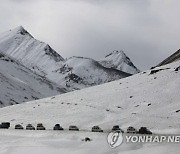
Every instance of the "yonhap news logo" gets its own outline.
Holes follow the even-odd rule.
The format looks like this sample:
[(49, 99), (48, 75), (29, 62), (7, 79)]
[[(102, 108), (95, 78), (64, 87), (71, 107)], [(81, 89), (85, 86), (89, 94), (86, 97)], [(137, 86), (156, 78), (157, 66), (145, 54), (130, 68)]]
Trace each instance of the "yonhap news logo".
[(111, 148), (115, 148), (121, 145), (123, 141), (123, 136), (121, 132), (119, 131), (116, 131), (109, 133), (107, 140), (109, 144), (111, 147)]
[(152, 134), (154, 135), (137, 134), (129, 134), (125, 133), (123, 137), (123, 135), (121, 131), (114, 131), (110, 133), (109, 133), (107, 138), (108, 144), (112, 147), (110, 148), (115, 148), (119, 146), (124, 142), (125, 143), (165, 143), (163, 142), (170, 143), (180, 143), (180, 135), (158, 135)]

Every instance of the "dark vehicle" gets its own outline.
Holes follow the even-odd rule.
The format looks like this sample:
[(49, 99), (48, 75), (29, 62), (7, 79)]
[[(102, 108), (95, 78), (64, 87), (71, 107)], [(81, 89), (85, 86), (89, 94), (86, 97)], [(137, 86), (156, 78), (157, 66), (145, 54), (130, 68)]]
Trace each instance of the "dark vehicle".
[(79, 128), (77, 126), (71, 125), (73, 126), (69, 126), (69, 130), (72, 131), (79, 131)]
[(92, 128), (92, 132), (103, 132), (103, 130), (98, 126), (93, 126)]
[(82, 141), (89, 142), (92, 140), (88, 137), (84, 137), (86, 138), (82, 139)]
[(124, 132), (118, 125), (114, 125), (116, 126), (113, 126), (112, 131), (120, 131), (121, 133), (125, 133)]
[(18, 124), (16, 126), (15, 124), (15, 129), (24, 129), (22, 125)]
[(88, 137), (87, 137), (83, 140), (86, 142), (88, 142), (92, 140)]
[(44, 127), (42, 123), (38, 123), (36, 129), (39, 130), (46, 130), (46, 128)]
[(152, 132), (145, 127), (141, 127), (138, 132), (140, 134), (152, 134)]
[(53, 130), (65, 130), (59, 125), (61, 124), (55, 124), (55, 127), (54, 125)]
[(128, 126), (127, 133), (136, 134), (137, 132), (137, 130), (133, 127), (130, 126), (129, 128)]
[(26, 126), (26, 130), (35, 130), (35, 127), (33, 126), (31, 125), (33, 124), (29, 124)]
[(0, 129), (8, 129), (10, 127), (10, 123), (8, 122), (2, 122), (0, 125)]

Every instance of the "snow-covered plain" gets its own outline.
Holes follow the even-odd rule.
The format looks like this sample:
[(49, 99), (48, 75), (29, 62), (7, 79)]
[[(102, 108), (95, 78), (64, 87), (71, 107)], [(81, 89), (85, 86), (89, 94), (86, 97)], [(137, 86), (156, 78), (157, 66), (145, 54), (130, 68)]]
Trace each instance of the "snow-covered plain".
[[(59, 153), (64, 154), (90, 154), (94, 153), (99, 154), (152, 154), (179, 154), (180, 147), (178, 143), (170, 143), (172, 144), (164, 143), (124, 143), (120, 146), (116, 148), (112, 149), (109, 145), (107, 141), (107, 133), (102, 133), (80, 132), (74, 132), (48, 131), (50, 130), (44, 131), (37, 131), (15, 130), (0, 130), (0, 153), (3, 154), (25, 154), (23, 153), (30, 154), (55, 154)], [(92, 140), (89, 142), (83, 141), (85, 137), (88, 137)]]
[[(180, 125), (179, 121), (180, 107), (179, 103), (180, 97), (180, 69), (176, 69), (180, 67), (180, 61), (179, 61), (154, 69), (159, 71), (149, 70), (127, 78), (97, 86), (52, 97), (18, 105), (11, 106), (0, 109), (0, 121), (11, 121), (11, 126), (10, 130), (0, 130), (1, 151), (2, 154), (39, 153), (62, 153), (67, 154), (71, 153), (84, 154), (94, 153), (101, 154), (148, 154), (152, 153), (157, 154), (178, 154), (180, 149), (179, 144), (176, 143), (172, 144), (169, 143), (127, 144), (126, 143), (115, 149), (111, 149), (107, 143), (107, 133), (109, 132), (113, 125), (120, 125), (121, 128), (125, 130), (129, 125), (139, 128), (142, 126), (148, 127), (153, 133), (172, 134), (176, 134), (180, 133)], [(24, 127), (29, 123), (35, 125), (40, 122), (42, 122), (48, 130), (44, 131), (21, 131), (13, 130), (15, 124), (21, 123)], [(62, 132), (54, 132), (52, 129), (55, 123), (60, 123), (66, 130)], [(98, 125), (106, 132), (101, 134), (90, 132), (92, 126)], [(67, 131), (69, 125), (77, 125), (81, 131), (76, 133)], [(85, 136), (92, 138), (92, 142), (83, 142), (82, 140)]]

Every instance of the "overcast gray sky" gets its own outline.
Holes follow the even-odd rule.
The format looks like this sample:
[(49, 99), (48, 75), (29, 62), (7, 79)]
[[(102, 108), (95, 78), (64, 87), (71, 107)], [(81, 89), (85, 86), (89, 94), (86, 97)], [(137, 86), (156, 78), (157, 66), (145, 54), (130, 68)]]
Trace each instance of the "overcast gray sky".
[(9, 30), (21, 25), (27, 30), (36, 38), (49, 44), (59, 53), (65, 58), (72, 56), (81, 56), (90, 57), (98, 60), (114, 50), (124, 50), (126, 54), (130, 57), (134, 64), (139, 68), (143, 70), (155, 65), (168, 56), (180, 48), (179, 42), (180, 42), (180, 0), (0, 0), (0, 32)]

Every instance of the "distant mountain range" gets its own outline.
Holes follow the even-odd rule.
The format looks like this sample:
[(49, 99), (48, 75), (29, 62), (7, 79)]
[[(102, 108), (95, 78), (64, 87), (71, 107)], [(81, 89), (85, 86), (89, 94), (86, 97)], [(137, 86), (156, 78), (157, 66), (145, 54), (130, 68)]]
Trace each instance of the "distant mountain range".
[(104, 58), (98, 61), (89, 58), (81, 57), (72, 57), (65, 59), (54, 50), (47, 44), (43, 42), (37, 40), (26, 30), (21, 26), (16, 28), (0, 34), (0, 79), (1, 83), (0, 104), (1, 107), (9, 105), (16, 104), (28, 101), (46, 97), (59, 94), (92, 86), (97, 85), (119, 79), (130, 76), (131, 75), (140, 72), (126, 55), (123, 51), (114, 51), (108, 55)]

